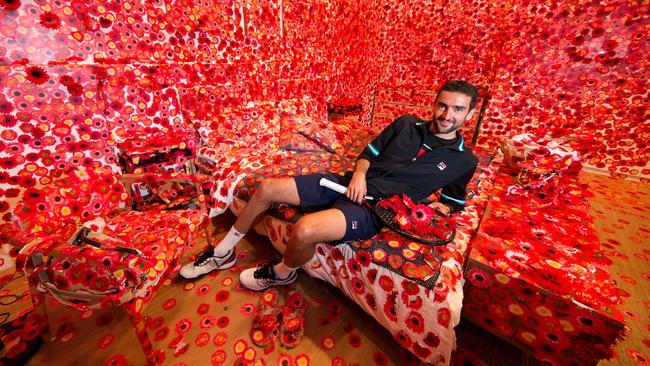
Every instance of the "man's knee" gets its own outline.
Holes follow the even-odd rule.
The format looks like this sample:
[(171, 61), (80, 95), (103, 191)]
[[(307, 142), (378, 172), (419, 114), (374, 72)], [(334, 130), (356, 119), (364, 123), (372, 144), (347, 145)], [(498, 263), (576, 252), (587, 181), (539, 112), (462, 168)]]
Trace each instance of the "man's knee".
[(265, 200), (272, 200), (277, 193), (279, 188), (278, 185), (278, 181), (274, 179), (270, 178), (265, 178), (267, 179), (262, 180), (258, 186), (255, 195), (259, 198)]
[(311, 244), (309, 240), (314, 238), (315, 230), (314, 224), (312, 220), (305, 219), (305, 217), (301, 217), (293, 226), (293, 228), (289, 242), (293, 246), (299, 246), (309, 244)]

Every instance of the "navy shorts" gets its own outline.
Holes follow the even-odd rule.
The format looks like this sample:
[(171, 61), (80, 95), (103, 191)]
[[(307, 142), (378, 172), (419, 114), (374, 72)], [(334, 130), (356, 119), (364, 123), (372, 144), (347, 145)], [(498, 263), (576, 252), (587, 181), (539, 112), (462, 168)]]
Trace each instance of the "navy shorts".
[(345, 195), (336, 192), (319, 184), (320, 178), (325, 178), (343, 185), (347, 186), (348, 182), (338, 175), (327, 173), (315, 174), (298, 176), (294, 177), (296, 184), (300, 200), (300, 208), (306, 211), (318, 211), (331, 208), (339, 209), (344, 215), (346, 222), (346, 231), (342, 241), (361, 241), (369, 239), (378, 233), (381, 227), (381, 223), (371, 208), (361, 205), (349, 200)]

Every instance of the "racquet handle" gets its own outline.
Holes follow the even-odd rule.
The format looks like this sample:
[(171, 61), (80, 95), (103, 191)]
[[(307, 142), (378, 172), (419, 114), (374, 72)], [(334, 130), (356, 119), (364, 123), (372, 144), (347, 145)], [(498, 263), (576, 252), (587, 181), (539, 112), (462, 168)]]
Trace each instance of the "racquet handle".
[[(347, 187), (344, 186), (329, 180), (325, 178), (321, 178), (319, 182), (320, 185), (327, 188), (331, 189), (341, 194), (345, 194)], [(373, 196), (366, 195), (363, 199), (369, 200), (373, 200)]]

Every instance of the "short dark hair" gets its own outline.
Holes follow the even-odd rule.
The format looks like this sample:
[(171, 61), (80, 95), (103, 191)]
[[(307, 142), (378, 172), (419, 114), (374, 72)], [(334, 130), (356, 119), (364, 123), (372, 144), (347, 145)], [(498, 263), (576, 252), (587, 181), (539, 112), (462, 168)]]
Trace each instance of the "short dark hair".
[(443, 91), (458, 92), (466, 95), (471, 97), (469, 108), (470, 111), (475, 108), (477, 100), (478, 95), (478, 91), (476, 87), (470, 83), (463, 80), (450, 80), (445, 83), (438, 91), (438, 95)]

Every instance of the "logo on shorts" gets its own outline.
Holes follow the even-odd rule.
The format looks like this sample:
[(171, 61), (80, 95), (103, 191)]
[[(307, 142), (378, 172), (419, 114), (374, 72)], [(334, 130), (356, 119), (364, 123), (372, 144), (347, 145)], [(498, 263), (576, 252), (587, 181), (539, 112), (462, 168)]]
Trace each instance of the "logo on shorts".
[(353, 222), (352, 220), (351, 226), (353, 230), (356, 230), (358, 227), (358, 221), (354, 220)]
[(437, 166), (439, 169), (440, 170), (442, 171), (443, 170), (447, 167), (445, 163), (444, 162), (440, 162)]

